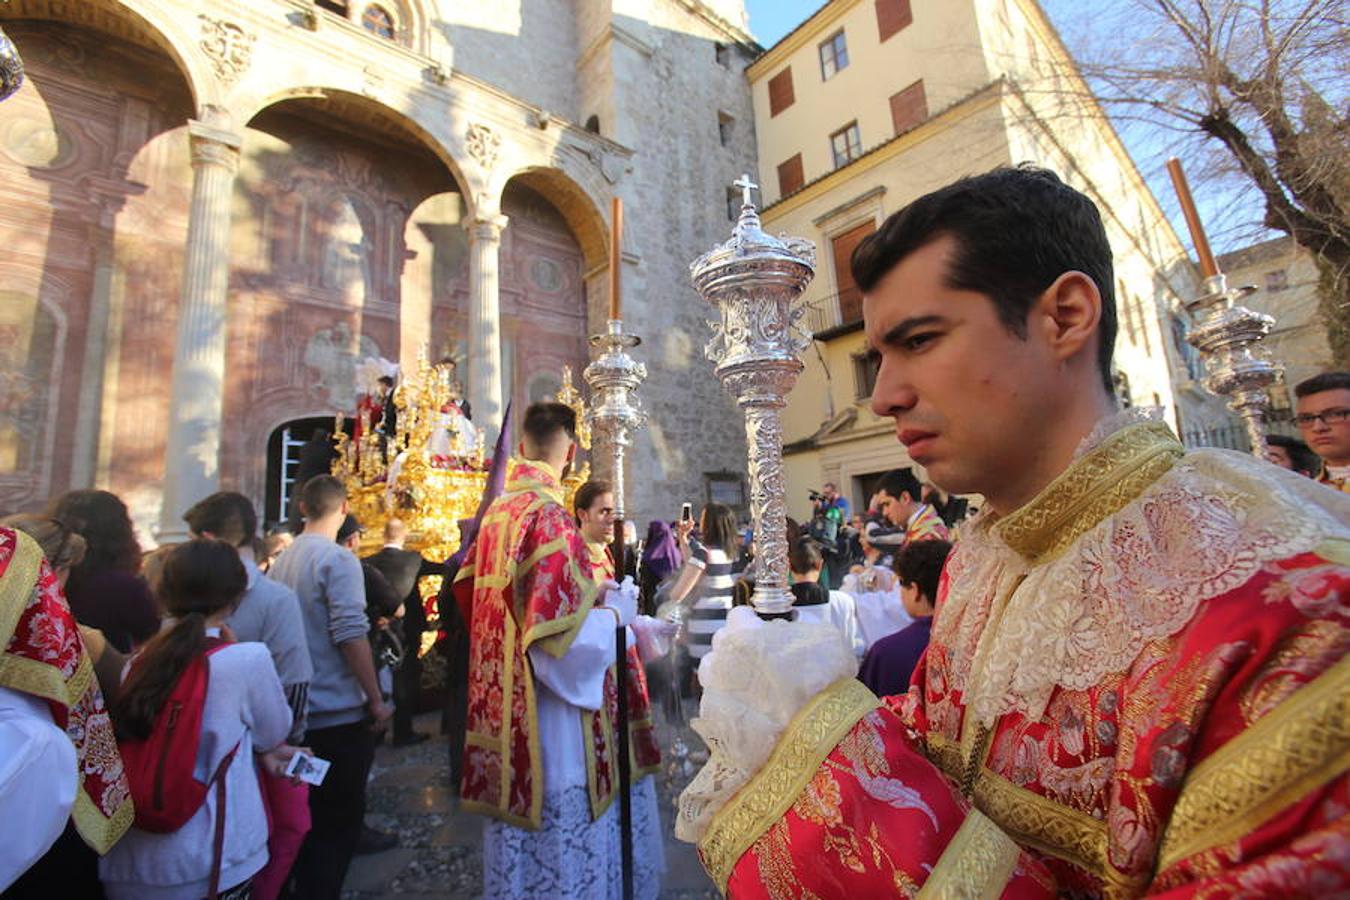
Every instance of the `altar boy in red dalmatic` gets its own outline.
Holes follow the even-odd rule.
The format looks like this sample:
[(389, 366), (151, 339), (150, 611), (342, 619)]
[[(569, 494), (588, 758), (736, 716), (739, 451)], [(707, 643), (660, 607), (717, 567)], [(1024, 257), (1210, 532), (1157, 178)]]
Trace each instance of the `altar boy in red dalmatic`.
[(594, 568), (584, 540), (563, 504), (560, 474), (575, 452), (575, 413), (563, 404), (543, 403), (529, 407), (523, 421), (524, 438), (502, 494), (493, 502), (483, 518), (471, 558), (456, 576), (458, 586), (472, 585), (467, 729), (461, 791), (464, 809), (492, 816), (484, 836), (484, 895), (490, 897), (582, 897), (614, 895), (619, 885), (618, 820), (612, 804), (592, 805), (588, 760), (613, 760), (612, 735), (582, 728), (587, 714), (603, 709), (605, 677), (614, 662), (615, 628), (632, 620), (636, 603), (617, 590), (607, 596), (614, 606), (598, 606), (604, 589), (617, 587)]
[(872, 410), (895, 420), (898, 438), (932, 481), (953, 493), (984, 495), (985, 511), (963, 528), (940, 585), (931, 641), (905, 695), (880, 699), (802, 650), (801, 623), (729, 620), (699, 672), (705, 691), (698, 727), (714, 747), (708, 767), (681, 800), (680, 836), (697, 841), (706, 866), (733, 897), (873, 896), (922, 890), (935, 896), (1339, 896), (1350, 892), (1350, 661), (1350, 500), (1248, 454), (1185, 449), (1150, 411), (1115, 409), (1111, 359), (1115, 336), (1114, 274), (1105, 230), (1093, 202), (1044, 170), (1017, 167), (968, 178), (921, 198), (896, 214), (853, 255), (853, 278), (863, 291), (866, 334), (879, 363)]

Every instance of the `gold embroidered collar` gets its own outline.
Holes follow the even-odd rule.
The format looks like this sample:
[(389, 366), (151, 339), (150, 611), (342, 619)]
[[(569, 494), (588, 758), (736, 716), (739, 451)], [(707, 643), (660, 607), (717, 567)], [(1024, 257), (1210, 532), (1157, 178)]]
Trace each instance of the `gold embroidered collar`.
[(1032, 565), (1044, 563), (1066, 550), (1076, 539), (1133, 500), (1165, 473), (1184, 455), (1184, 449), (1166, 424), (1151, 422), (1122, 428), (1075, 461), (1031, 501), (992, 525), (993, 533)]

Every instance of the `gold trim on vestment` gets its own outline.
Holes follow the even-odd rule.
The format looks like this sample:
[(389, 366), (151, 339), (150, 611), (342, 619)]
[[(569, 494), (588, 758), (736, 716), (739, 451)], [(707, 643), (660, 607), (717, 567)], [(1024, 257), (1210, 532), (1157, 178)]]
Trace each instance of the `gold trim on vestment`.
[(765, 831), (786, 814), (828, 755), (861, 718), (881, 704), (876, 696), (852, 676), (839, 680), (825, 689), (793, 717), (766, 763), (713, 817), (697, 847), (705, 866), (721, 891), (725, 894), (731, 872), (741, 857)]
[(977, 809), (972, 809), (941, 855), (936, 865), (918, 893), (919, 900), (993, 900), (1000, 897), (1015, 868), (1021, 848), (992, 821)]
[(7, 647), (25, 610), (31, 602), (33, 593), (36, 589), (42, 562), (44, 558), (39, 545), (25, 534), (15, 531), (16, 542), (14, 551), (0, 579), (0, 651)]
[(1205, 850), (1238, 840), (1296, 801), (1350, 769), (1350, 657), (1346, 657), (1280, 703), (1273, 710), (1201, 761), (1187, 774), (1162, 839), (1158, 859), (1158, 872)]
[(1331, 537), (1326, 539), (1313, 550), (1315, 554), (1330, 562), (1345, 566), (1350, 566), (1350, 541), (1339, 538)]
[(1072, 464), (1025, 506), (1009, 514), (994, 526), (997, 535), (1013, 550), (1033, 564), (1044, 563), (1068, 549), (1079, 537), (1133, 500), (1165, 473), (1184, 455), (1184, 449), (1166, 424), (1149, 423), (1121, 429)]

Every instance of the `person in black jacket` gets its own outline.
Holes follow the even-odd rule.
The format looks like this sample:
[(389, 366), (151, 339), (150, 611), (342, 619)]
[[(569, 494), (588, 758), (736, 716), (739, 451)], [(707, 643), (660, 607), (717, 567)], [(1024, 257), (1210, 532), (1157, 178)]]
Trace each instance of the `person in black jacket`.
[(286, 530), (297, 536), (301, 530), (302, 518), (298, 499), (306, 481), (318, 475), (330, 474), (333, 460), (338, 456), (334, 446), (331, 432), (326, 429), (320, 428), (314, 431), (309, 439), (300, 448), (295, 477), (290, 493), (291, 500)]
[(402, 665), (394, 675), (394, 691), (395, 707), (392, 742), (396, 746), (405, 746), (422, 742), (430, 736), (413, 730), (412, 716), (421, 676), (421, 664), (418, 652), (427, 623), (423, 601), (418, 589), (418, 581), (423, 575), (441, 575), (443, 564), (429, 561), (415, 551), (405, 549), (407, 526), (401, 519), (391, 518), (384, 527), (384, 545), (380, 550), (364, 559), (363, 563), (376, 569), (383, 575), (403, 604), (402, 631), (404, 652)]

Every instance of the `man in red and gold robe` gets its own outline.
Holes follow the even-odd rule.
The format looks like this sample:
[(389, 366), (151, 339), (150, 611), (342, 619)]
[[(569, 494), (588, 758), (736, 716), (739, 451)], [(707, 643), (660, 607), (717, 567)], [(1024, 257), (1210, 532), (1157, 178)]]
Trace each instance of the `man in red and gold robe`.
[[(922, 198), (892, 217), (853, 257), (871, 348), (881, 357), (873, 410), (895, 418), (898, 437), (932, 480), (955, 493), (982, 493), (987, 507), (964, 531), (944, 573), (930, 645), (905, 695), (877, 700), (847, 676), (847, 667), (803, 655), (810, 638), (797, 623), (729, 621), (707, 662), (702, 729), (713, 738), (712, 773), (683, 797), (679, 833), (698, 842), (705, 865), (733, 897), (835, 896), (928, 891), (966, 896), (1332, 896), (1350, 891), (1350, 663), (1350, 501), (1258, 459), (1226, 451), (1185, 451), (1165, 425), (1137, 412), (1113, 414), (1109, 385), (1115, 323), (1109, 246), (1095, 205), (1046, 171), (1020, 168), (969, 178)], [(748, 738), (730, 726), (744, 681), (776, 686), (758, 696), (767, 720)]]
[(593, 564), (585, 542), (562, 502), (560, 474), (575, 452), (575, 413), (563, 404), (543, 403), (529, 407), (523, 421), (524, 438), (502, 494), (487, 508), (470, 558), (456, 576), (458, 586), (472, 585), (467, 729), (461, 789), (464, 808), (491, 816), (484, 838), (484, 894), (491, 897), (590, 896), (618, 878), (618, 822), (612, 806), (617, 771), (610, 706), (617, 702), (612, 674), (616, 625), (629, 623), (635, 613), (635, 596), (623, 602), (617, 589), (609, 594), (614, 606), (599, 606), (603, 589), (615, 587)]

